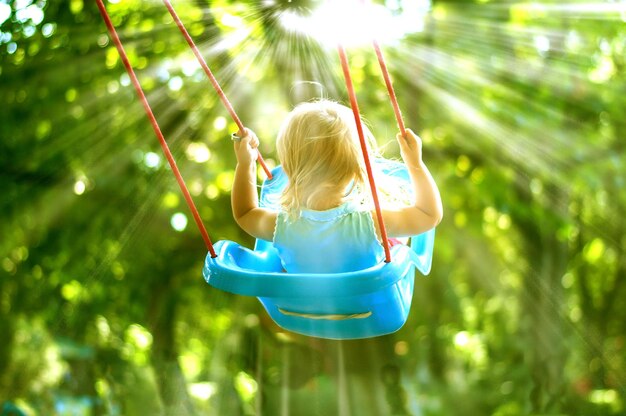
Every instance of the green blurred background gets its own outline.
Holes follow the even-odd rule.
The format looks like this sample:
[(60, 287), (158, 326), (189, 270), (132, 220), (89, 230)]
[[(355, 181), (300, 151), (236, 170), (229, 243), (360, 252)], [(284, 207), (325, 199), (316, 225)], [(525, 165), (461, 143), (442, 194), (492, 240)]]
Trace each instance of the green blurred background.
[[(52, 415), (497, 415), (621, 415), (626, 411), (626, 191), (626, 59), (626, 1), (391, 1), (383, 2), (395, 17), (409, 17), (408, 33), (384, 47), (407, 124), (424, 138), (424, 157), (441, 189), (446, 215), (437, 232), (433, 270), (427, 278), (418, 275), (411, 314), (405, 326), (395, 334), (366, 340), (340, 342), (303, 337), (282, 331), (271, 322), (257, 300), (223, 293), (207, 286), (200, 273), (206, 251), (93, 1), (0, 0), (0, 401), (3, 414)], [(281, 119), (295, 102), (317, 94), (347, 101), (336, 53), (302, 34), (290, 30), (280, 16), (305, 15), (318, 1), (276, 1), (180, 0), (173, 3), (246, 125), (258, 132), (268, 164), (275, 165), (274, 140)], [(213, 240), (229, 239), (252, 245), (232, 220), (228, 197), (235, 161), (228, 136), (235, 129), (161, 1), (109, 0), (107, 6)], [(388, 157), (398, 157), (393, 116), (372, 50), (356, 45), (349, 50), (361, 110)]]

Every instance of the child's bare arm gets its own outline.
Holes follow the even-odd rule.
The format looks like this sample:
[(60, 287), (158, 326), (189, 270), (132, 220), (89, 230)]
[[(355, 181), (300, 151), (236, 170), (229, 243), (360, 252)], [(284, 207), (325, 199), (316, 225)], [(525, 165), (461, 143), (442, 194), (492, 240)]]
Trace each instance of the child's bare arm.
[(416, 235), (434, 228), (441, 220), (443, 216), (442, 202), (438, 188), (428, 169), (422, 160), (422, 143), (420, 138), (410, 130), (407, 130), (406, 138), (398, 134), (397, 139), (400, 145), (401, 154), (409, 173), (415, 197), (412, 205), (394, 210), (383, 210), (383, 218), (389, 237), (404, 237)]
[(245, 136), (240, 140), (234, 142), (234, 148), (238, 162), (236, 167), (231, 196), (231, 203), (234, 218), (240, 227), (246, 232), (256, 238), (272, 241), (276, 219), (276, 213), (258, 206), (258, 197), (256, 185), (256, 160), (258, 156), (257, 148), (259, 141), (255, 134), (251, 131), (246, 129)]

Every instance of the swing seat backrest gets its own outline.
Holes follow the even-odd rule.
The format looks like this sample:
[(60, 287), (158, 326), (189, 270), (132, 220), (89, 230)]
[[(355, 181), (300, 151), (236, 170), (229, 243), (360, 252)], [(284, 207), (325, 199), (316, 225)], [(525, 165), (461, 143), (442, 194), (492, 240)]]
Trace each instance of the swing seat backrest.
[[(258, 297), (271, 318), (280, 326), (290, 331), (311, 336), (334, 339), (351, 339), (372, 337), (394, 332), (401, 328), (407, 319), (413, 293), (415, 269), (426, 275), (430, 271), (434, 241), (434, 230), (412, 237), (410, 246), (398, 245), (391, 248), (392, 262), (378, 264), (369, 268), (352, 272), (328, 274), (290, 273), (284, 272), (279, 256), (271, 243), (257, 239), (255, 249), (251, 250), (231, 241), (220, 241), (215, 244), (216, 258), (207, 256), (203, 270), (205, 280), (212, 286), (231, 293)], [(272, 171), (273, 179), (265, 182), (261, 191), (260, 206), (275, 207), (280, 193), (286, 184), (286, 178), (280, 167)], [(408, 180), (408, 175), (402, 164), (392, 163), (392, 170), (382, 170), (386, 173)]]

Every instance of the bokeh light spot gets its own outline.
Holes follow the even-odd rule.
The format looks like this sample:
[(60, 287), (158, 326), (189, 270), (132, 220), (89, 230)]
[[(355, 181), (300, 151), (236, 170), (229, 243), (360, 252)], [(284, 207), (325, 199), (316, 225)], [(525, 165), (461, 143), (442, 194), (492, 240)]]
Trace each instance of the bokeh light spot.
[(0, 3), (0, 25), (6, 21), (11, 15), (11, 8), (8, 4)]
[(76, 181), (74, 185), (73, 190), (76, 195), (81, 195), (85, 192), (86, 188), (86, 184), (81, 178), (80, 180)]
[(172, 78), (171, 78), (168, 83), (168, 88), (173, 91), (179, 91), (182, 87), (183, 85), (183, 81), (181, 77), (176, 76)]
[(149, 152), (145, 154), (144, 158), (144, 162), (147, 167), (152, 168), (157, 168), (160, 166), (161, 162), (161, 157), (157, 154), (153, 152)]
[(170, 223), (172, 227), (173, 228), (177, 231), (181, 232), (185, 230), (187, 226), (188, 222), (187, 216), (182, 213), (178, 212), (171, 216), (171, 218)]
[(209, 148), (203, 143), (192, 142), (187, 146), (186, 153), (188, 159), (198, 163), (202, 163), (206, 162), (210, 159), (211, 155)]
[(213, 123), (213, 126), (217, 131), (221, 131), (225, 129), (227, 125), (227, 121), (225, 117), (219, 116), (220, 117), (216, 117)]

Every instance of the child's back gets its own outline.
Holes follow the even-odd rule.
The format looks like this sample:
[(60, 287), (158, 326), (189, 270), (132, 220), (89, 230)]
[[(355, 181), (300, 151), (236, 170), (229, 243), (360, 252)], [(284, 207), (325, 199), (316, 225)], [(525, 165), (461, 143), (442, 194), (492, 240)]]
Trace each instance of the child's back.
[(338, 207), (322, 211), (303, 209), (297, 219), (290, 219), (288, 213), (280, 212), (277, 217), (276, 226), (273, 243), (278, 252), (284, 267), (288, 272), (303, 273), (336, 273), (353, 271), (368, 268), (380, 262), (384, 256), (383, 249), (377, 238), (372, 217), (369, 211), (360, 209), (357, 203), (351, 201), (343, 204)]

